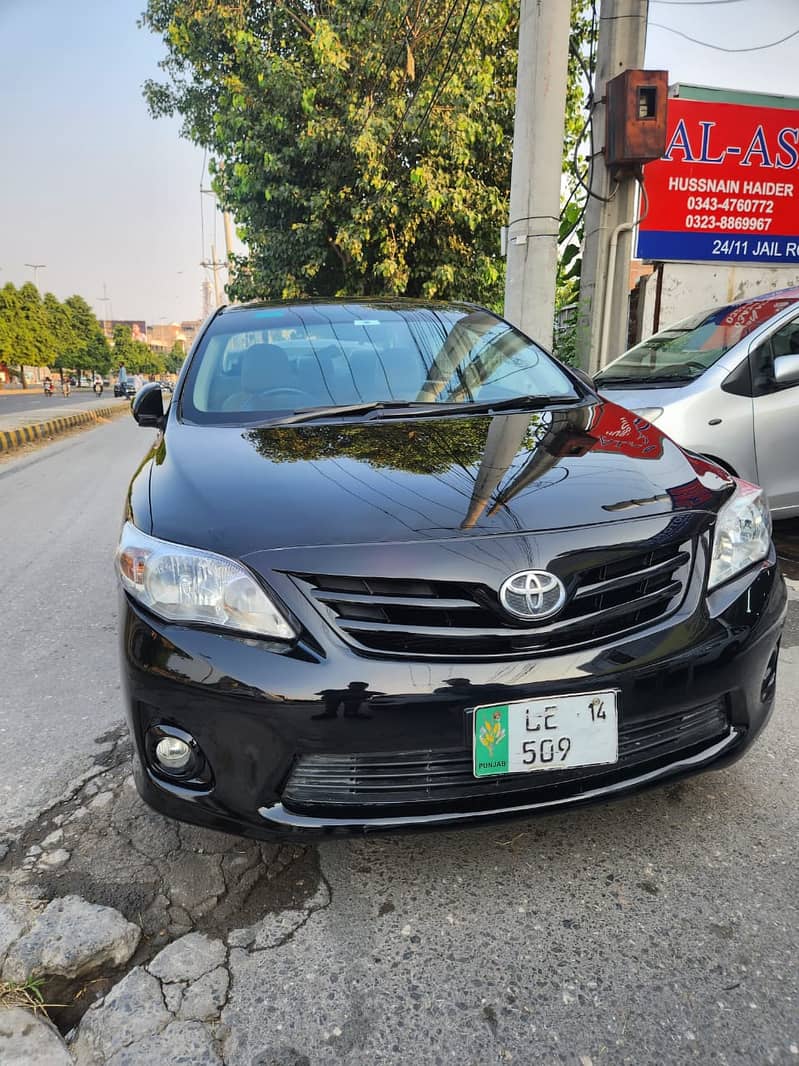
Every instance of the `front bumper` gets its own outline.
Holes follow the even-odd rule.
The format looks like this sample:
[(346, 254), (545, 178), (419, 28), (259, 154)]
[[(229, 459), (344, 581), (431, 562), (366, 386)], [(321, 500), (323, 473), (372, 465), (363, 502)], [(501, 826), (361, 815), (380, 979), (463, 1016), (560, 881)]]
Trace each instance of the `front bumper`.
[[(288, 650), (268, 643), (163, 623), (123, 600), (123, 667), (129, 722), (138, 753), (136, 782), (144, 801), (168, 816), (229, 832), (266, 837), (436, 826), (552, 810), (567, 805), (606, 799), (732, 761), (743, 753), (764, 726), (773, 704), (777, 656), (786, 603), (784, 585), (773, 554), (762, 564), (656, 626), (605, 644), (514, 661), (435, 662), (367, 657), (335, 641), (324, 652), (302, 644)], [(514, 775), (493, 779), (495, 787), (469, 789), (462, 773), (443, 789), (435, 787), (436, 760), (456, 760), (469, 751), (469, 709), (485, 704), (609, 688), (619, 689), (620, 729), (632, 737), (653, 735), (657, 722), (678, 722), (667, 742), (631, 752), (636, 756), (613, 767)], [(401, 755), (429, 754), (429, 764), (416, 789), (394, 789), (389, 775), (380, 788), (342, 798), (339, 774), (337, 795), (326, 797), (324, 788), (309, 796), (296, 786), (298, 767), (327, 759), (339, 767), (350, 758), (379, 762)], [(208, 776), (194, 785), (185, 785), (158, 772), (148, 757), (146, 735), (152, 725), (175, 726), (192, 734), (207, 759)], [(702, 708), (705, 715), (706, 732), (679, 731), (679, 722), (698, 722)]]

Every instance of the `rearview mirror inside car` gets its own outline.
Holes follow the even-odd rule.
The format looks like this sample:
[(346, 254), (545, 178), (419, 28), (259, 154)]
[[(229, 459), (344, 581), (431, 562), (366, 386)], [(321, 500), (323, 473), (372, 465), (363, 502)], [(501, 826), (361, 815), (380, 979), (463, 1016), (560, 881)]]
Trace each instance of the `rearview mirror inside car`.
[(776, 357), (773, 363), (773, 369), (774, 381), (778, 384), (782, 385), (799, 384), (799, 353), (795, 353)]
[(138, 391), (131, 405), (132, 413), (134, 418), (140, 426), (162, 428), (164, 424), (164, 408), (162, 392), (160, 384), (156, 382), (152, 382), (145, 385)]

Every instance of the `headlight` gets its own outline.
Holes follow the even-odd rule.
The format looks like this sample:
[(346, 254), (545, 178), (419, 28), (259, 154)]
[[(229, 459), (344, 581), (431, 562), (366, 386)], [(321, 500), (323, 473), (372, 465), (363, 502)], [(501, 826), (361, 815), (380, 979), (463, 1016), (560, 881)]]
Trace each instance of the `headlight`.
[(646, 420), (652, 423), (656, 422), (659, 417), (663, 414), (663, 407), (644, 407), (646, 408), (633, 409), (633, 413)]
[(122, 585), (133, 598), (163, 619), (174, 622), (209, 624), (240, 632), (288, 640), (298, 635), (248, 570), (238, 562), (216, 554), (157, 539), (143, 533), (130, 523), (125, 523), (116, 557)]
[(770, 546), (772, 526), (768, 505), (763, 491), (757, 486), (735, 479), (737, 485), (735, 493), (719, 511), (715, 527), (708, 588), (713, 589), (768, 555)]

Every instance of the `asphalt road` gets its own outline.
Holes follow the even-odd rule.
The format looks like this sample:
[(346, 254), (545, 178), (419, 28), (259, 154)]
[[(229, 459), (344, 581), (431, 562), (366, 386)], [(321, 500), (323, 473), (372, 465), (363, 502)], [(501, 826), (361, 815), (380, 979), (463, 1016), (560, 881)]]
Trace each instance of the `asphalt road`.
[(61, 394), (60, 385), (56, 381), (54, 395), (49, 397), (44, 394), (41, 387), (31, 387), (25, 390), (0, 392), (0, 415), (12, 414), (18, 411), (34, 412), (38, 415), (51, 409), (56, 410), (60, 405), (75, 406), (82, 403), (99, 405), (113, 398), (113, 386), (105, 388), (101, 397), (97, 397), (91, 389), (84, 388), (71, 390), (69, 396), (65, 397)]
[(116, 641), (117, 593), (112, 561), (128, 480), (152, 438), (152, 431), (141, 429), (127, 417), (75, 435), (0, 466), (0, 632), (2, 671), (0, 690), (0, 776), (1, 826), (7, 828), (27, 819), (58, 796), (91, 761), (97, 749), (93, 740), (121, 719)]
[[(483, 1066), (488, 1063), (598, 1066), (799, 1064), (799, 586), (794, 586), (781, 660), (777, 706), (770, 727), (747, 757), (729, 769), (607, 805), (455, 832), (331, 841), (317, 847), (327, 902), (308, 915), (283, 914), (286, 931), (258, 950), (230, 949), (231, 989), (223, 1016), (227, 1066), (408, 1066)], [(0, 688), (0, 786), (4, 803), (0, 831), (35, 814), (85, 767), (97, 751), (96, 738), (121, 721), (115, 642), (115, 593), (111, 562), (126, 479), (147, 444), (147, 434), (123, 419), (0, 468), (3, 682)], [(182, 856), (175, 851), (165, 867), (177, 876)]]

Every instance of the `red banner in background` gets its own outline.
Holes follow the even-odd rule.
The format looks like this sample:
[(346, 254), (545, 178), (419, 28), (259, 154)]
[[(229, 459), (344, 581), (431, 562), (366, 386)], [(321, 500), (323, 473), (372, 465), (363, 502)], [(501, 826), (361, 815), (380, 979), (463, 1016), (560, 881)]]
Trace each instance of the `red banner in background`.
[(638, 256), (660, 260), (730, 260), (772, 262), (799, 262), (799, 110), (673, 98), (669, 100), (667, 149), (663, 158), (644, 167), (645, 186), (648, 198), (648, 212), (639, 229)]

